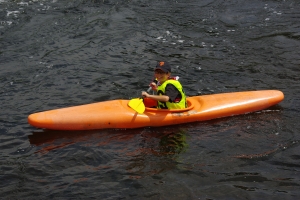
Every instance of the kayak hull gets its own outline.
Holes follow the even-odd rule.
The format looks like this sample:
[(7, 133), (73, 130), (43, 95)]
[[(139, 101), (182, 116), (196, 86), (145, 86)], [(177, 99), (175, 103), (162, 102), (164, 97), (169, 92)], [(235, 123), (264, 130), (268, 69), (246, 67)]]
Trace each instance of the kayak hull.
[(283, 100), (284, 96), (282, 92), (277, 90), (264, 90), (260, 91), (252, 91), (228, 93), (217, 94), (189, 97), (187, 98), (188, 104), (188, 108), (181, 110), (168, 110), (151, 108), (147, 108), (143, 114), (139, 114), (132, 109), (128, 105), (129, 100), (114, 100), (77, 106), (46, 111), (32, 114), (28, 116), (28, 121), (33, 127), (56, 130), (89, 130), (98, 129), (121, 128), (135, 128), (151, 126), (155, 127), (186, 123), (198, 121), (203, 121), (247, 113), (265, 109), (269, 107), (277, 104)]

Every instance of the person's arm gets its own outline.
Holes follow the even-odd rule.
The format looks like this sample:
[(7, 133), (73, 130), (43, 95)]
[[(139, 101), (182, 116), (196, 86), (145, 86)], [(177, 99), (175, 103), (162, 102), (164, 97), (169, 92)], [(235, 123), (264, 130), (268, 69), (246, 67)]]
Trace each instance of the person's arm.
[(169, 96), (163, 95), (151, 95), (144, 91), (142, 92), (142, 96), (153, 99), (154, 100), (162, 102), (166, 102), (169, 101)]
[(181, 99), (182, 98), (180, 93), (178, 89), (172, 84), (167, 84), (166, 87), (165, 92), (165, 96), (166, 94), (169, 98), (169, 101), (173, 103), (175, 102), (179, 102)]

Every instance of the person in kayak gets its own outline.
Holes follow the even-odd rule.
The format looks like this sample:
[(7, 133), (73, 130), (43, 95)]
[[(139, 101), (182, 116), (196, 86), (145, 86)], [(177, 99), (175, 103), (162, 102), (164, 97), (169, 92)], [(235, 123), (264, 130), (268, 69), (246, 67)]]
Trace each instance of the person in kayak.
[(164, 62), (162, 61), (157, 63), (157, 65), (154, 72), (155, 72), (155, 81), (154, 81), (149, 85), (151, 86), (153, 90), (157, 92), (157, 95), (151, 95), (144, 91), (142, 92), (142, 96), (152, 99), (157, 101), (157, 108), (164, 109), (182, 109), (187, 107), (186, 96), (183, 90), (183, 88), (180, 82), (178, 81), (179, 77), (177, 77), (171, 78), (171, 67), (168, 62)]

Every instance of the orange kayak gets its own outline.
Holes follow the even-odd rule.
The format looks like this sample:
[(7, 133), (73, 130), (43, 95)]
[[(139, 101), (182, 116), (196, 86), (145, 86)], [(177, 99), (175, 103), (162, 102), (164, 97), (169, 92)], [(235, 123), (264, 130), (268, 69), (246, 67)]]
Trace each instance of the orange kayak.
[(132, 109), (128, 105), (129, 100), (114, 100), (71, 107), (58, 109), (36, 113), (29, 115), (28, 122), (33, 126), (40, 128), (56, 130), (88, 130), (97, 129), (120, 128), (135, 128), (151, 126), (154, 127), (208, 120), (253, 112), (264, 109), (279, 103), (284, 99), (284, 95), (281, 91), (273, 90), (264, 90), (260, 91), (252, 91), (216, 94), (190, 97), (187, 98), (188, 104), (188, 108), (184, 109), (172, 110), (158, 109), (149, 107), (154, 105), (150, 99), (144, 99), (146, 109), (143, 114), (139, 114)]

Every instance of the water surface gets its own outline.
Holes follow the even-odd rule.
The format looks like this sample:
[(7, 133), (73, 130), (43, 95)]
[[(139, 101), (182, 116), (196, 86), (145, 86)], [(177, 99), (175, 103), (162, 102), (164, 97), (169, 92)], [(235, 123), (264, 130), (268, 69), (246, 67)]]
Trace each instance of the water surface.
[[(276, 1), (232, 1), (210, 0), (197, 1), (133, 0), (122, 1), (112, 0), (43, 0), (24, 1), (0, 0), (0, 99), (1, 103), (0, 132), (0, 194), (3, 199), (58, 199), (277, 199), (298, 199), (300, 182), (299, 127), (300, 101), (299, 95), (300, 39), (300, 3), (294, 0)], [(39, 111), (115, 99), (128, 99), (139, 96), (141, 91), (146, 89), (153, 77), (153, 70), (157, 60), (168, 60), (173, 66), (173, 75), (178, 75), (188, 96), (251, 90), (276, 89), (285, 93), (285, 100), (278, 105), (259, 112), (227, 118), (166, 127), (125, 130), (101, 130), (70, 132), (39, 130), (27, 124), (27, 115)]]

